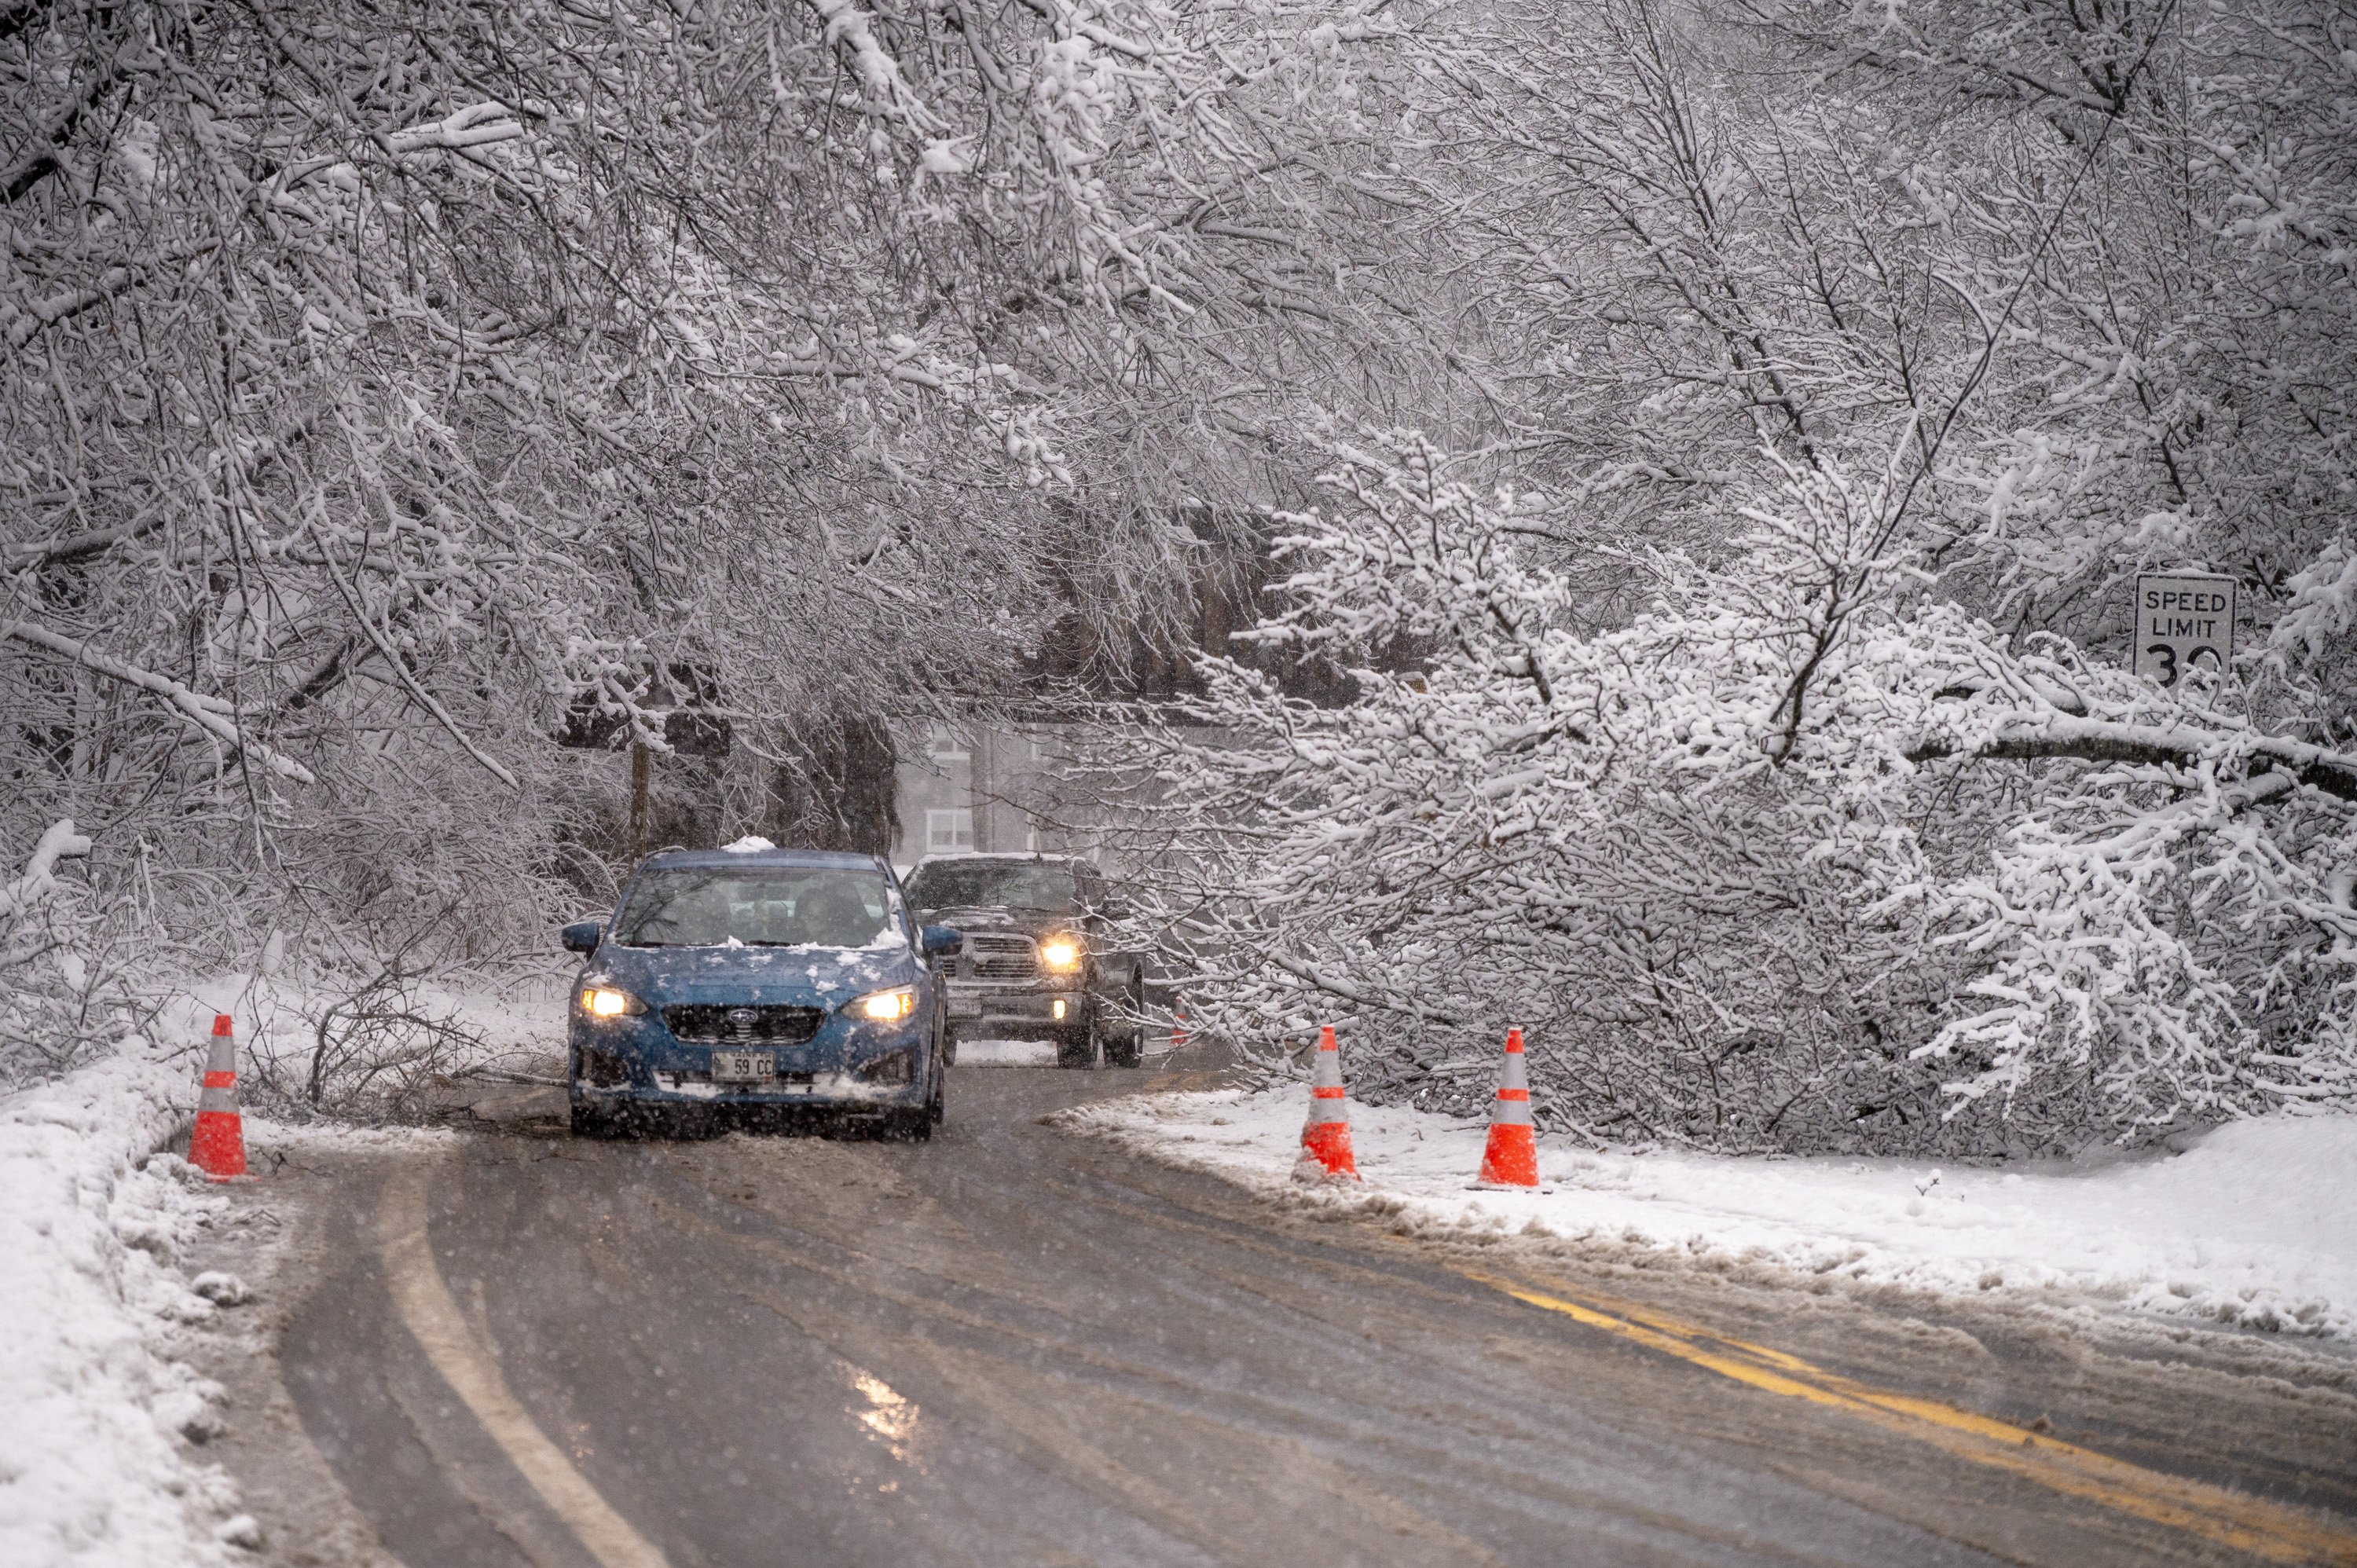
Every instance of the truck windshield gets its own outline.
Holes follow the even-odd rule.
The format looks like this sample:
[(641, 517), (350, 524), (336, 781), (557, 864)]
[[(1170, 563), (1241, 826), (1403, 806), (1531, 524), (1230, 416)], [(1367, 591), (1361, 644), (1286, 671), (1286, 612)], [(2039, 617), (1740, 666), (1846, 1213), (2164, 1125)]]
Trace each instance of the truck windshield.
[(757, 868), (674, 866), (646, 870), (635, 880), (613, 929), (613, 940), (628, 947), (746, 945), (858, 948), (904, 938), (896, 928), (888, 886), (880, 874), (863, 870), (784, 867)]
[(909, 885), (909, 897), (919, 908), (934, 909), (964, 907), (1008, 907), (1065, 911), (1076, 904), (1074, 873), (1068, 864), (1011, 861), (958, 860), (933, 862), (919, 868)]

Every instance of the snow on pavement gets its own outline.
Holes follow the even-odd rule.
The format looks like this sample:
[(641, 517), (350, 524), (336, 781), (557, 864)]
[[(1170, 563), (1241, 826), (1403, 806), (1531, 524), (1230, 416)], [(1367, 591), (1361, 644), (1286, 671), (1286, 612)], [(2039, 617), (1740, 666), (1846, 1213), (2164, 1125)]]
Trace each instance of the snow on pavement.
[[(2134, 1309), (2346, 1339), (2357, 1331), (2357, 1116), (2288, 1116), (2231, 1123), (2205, 1133), (2183, 1154), (2104, 1152), (2081, 1159), (1972, 1169), (1897, 1159), (1739, 1157), (1676, 1151), (1590, 1150), (1541, 1138), (1541, 1194), (1470, 1191), (1487, 1126), (1434, 1113), (1351, 1105), (1360, 1185), (1304, 1192), (1310, 1201), (1360, 1202), (1420, 1226), (1491, 1230), (1709, 1254), (1866, 1282), (1950, 1292), (2037, 1290), (2104, 1298)], [(1299, 1088), (1135, 1096), (1066, 1112), (1065, 1124), (1110, 1137), (1166, 1162), (1204, 1170), (1265, 1192), (1290, 1188), (1306, 1101)]]
[(1057, 1047), (1051, 1040), (1024, 1040), (975, 1039), (958, 1041), (956, 1067), (1054, 1067), (1057, 1063)]
[[(995, 1039), (963, 1039), (958, 1042), (955, 1064), (959, 1067), (1055, 1067), (1058, 1062), (1058, 1050), (1053, 1040)], [(1141, 1056), (1149, 1059), (1168, 1055), (1172, 1048), (1161, 1032), (1149, 1029)]]
[[(198, 1462), (187, 1444), (218, 1428), (212, 1407), (221, 1391), (171, 1357), (175, 1331), (220, 1311), (191, 1284), (228, 1300), (237, 1294), (221, 1280), (188, 1281), (178, 1264), (183, 1250), (225, 1205), (183, 1162), (156, 1151), (195, 1101), (192, 1057), (136, 1039), (124, 1054), (0, 1101), (0, 1561), (16, 1568), (156, 1568), (231, 1562), (225, 1542), (248, 1539), (252, 1522), (235, 1515), (236, 1488), (218, 1467)], [(163, 1041), (199, 1038), (192, 1010), (167, 1009), (155, 1033)]]

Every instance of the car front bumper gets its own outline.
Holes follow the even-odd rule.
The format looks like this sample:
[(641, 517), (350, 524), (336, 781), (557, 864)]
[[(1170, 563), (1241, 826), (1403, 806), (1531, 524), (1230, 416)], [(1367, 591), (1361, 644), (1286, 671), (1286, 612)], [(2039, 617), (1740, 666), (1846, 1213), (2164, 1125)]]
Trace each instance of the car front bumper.
[(946, 982), (947, 1021), (963, 1038), (1042, 1038), (1081, 1032), (1086, 1028), (1089, 993), (1078, 984), (1060, 989), (1031, 983), (998, 983), (953, 978)]
[[(570, 1093), (583, 1102), (752, 1106), (851, 1112), (911, 1109), (926, 1103), (931, 1071), (925, 1031), (915, 1024), (887, 1028), (833, 1019), (812, 1041), (797, 1046), (751, 1047), (677, 1041), (652, 1015), (591, 1021), (576, 1015), (571, 1021), (567, 1079)], [(714, 1079), (713, 1052), (738, 1051), (765, 1049), (772, 1058), (776, 1076), (748, 1080)], [(906, 1081), (877, 1081), (858, 1072), (861, 1066), (903, 1053), (909, 1063)]]

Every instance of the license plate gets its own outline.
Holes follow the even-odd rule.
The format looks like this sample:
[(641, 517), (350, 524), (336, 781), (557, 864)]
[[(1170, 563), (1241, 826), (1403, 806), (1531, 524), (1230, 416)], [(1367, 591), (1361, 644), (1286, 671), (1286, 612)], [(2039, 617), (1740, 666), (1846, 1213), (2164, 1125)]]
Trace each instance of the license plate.
[(768, 1080), (775, 1078), (776, 1063), (774, 1051), (719, 1050), (711, 1051), (710, 1063), (711, 1077), (715, 1082), (748, 1082)]
[(982, 998), (977, 994), (961, 995), (952, 991), (948, 999), (946, 1014), (952, 1019), (969, 1018), (979, 1019), (983, 1015)]

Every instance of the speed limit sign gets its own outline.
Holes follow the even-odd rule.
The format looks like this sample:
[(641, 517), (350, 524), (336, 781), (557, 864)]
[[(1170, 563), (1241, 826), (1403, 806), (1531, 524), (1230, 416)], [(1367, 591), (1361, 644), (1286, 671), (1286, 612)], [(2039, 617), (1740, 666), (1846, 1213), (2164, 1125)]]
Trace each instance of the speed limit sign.
[(2194, 575), (2140, 575), (2136, 579), (2133, 671), (2165, 688), (2176, 685), (2185, 671), (2198, 663), (2222, 671), (2231, 657), (2236, 607), (2236, 584), (2231, 577)]

